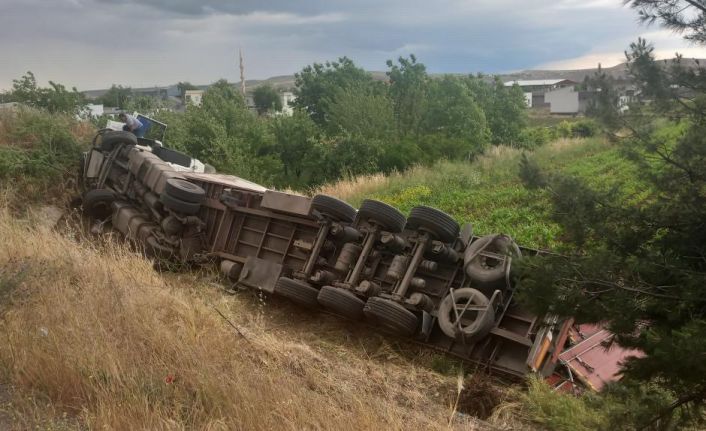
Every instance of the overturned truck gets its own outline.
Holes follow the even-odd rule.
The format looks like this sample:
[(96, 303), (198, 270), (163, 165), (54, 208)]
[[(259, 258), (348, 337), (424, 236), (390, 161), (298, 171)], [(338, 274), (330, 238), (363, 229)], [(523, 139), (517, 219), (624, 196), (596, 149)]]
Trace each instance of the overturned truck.
[(507, 235), (474, 236), (470, 224), (461, 228), (453, 218), (438, 209), (424, 206), (414, 207), (408, 216), (381, 201), (364, 200), (358, 209), (333, 197), (318, 194), (312, 198), (275, 191), (234, 176), (218, 174), (193, 158), (162, 146), (159, 141), (140, 139), (128, 132), (101, 130), (81, 162), (80, 183), (84, 213), (112, 226), (129, 239), (140, 244), (150, 256), (200, 264), (216, 264), (237, 286), (279, 295), (305, 307), (321, 308), (353, 321), (365, 321), (387, 333), (403, 337), (462, 358), (494, 372), (518, 377), (534, 371), (548, 377), (555, 372), (569, 334), (569, 323), (531, 315), (513, 300), (514, 287), (510, 275), (512, 261), (535, 251), (519, 247)]

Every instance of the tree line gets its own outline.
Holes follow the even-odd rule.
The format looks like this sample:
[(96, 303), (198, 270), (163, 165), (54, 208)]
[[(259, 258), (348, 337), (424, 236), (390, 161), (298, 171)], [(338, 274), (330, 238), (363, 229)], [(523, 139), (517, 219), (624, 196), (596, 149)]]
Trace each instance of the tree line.
[[(222, 171), (236, 174), (272, 185), (305, 188), (348, 176), (405, 169), (414, 164), (430, 163), (440, 159), (471, 160), (492, 145), (532, 146), (537, 143), (528, 132), (524, 97), (520, 87), (506, 87), (499, 80), (482, 76), (453, 76), (431, 77), (413, 55), (394, 62), (388, 61), (387, 80), (378, 80), (346, 57), (334, 61), (309, 65), (295, 75), (294, 115), (290, 116), (254, 116), (248, 110), (239, 92), (223, 80), (214, 84), (205, 92), (201, 106), (188, 106), (184, 113), (159, 112), (156, 117), (169, 124), (166, 143), (203, 159)], [(258, 94), (258, 112), (263, 113), (271, 106), (278, 108), (272, 89), (265, 86)]]
[[(601, 322), (616, 335), (615, 342), (643, 353), (623, 363), (624, 381), (608, 387), (607, 392), (621, 400), (619, 405), (606, 406), (611, 416), (611, 426), (617, 429), (702, 429), (706, 419), (703, 408), (706, 397), (706, 162), (706, 68), (697, 62), (686, 65), (680, 55), (665, 64), (656, 60), (654, 47), (642, 38), (630, 45), (626, 53), (628, 71), (636, 88), (636, 95), (627, 112), (619, 112), (617, 105), (618, 95), (609, 76), (600, 71), (589, 83), (600, 91), (589, 111), (598, 119), (622, 156), (635, 165), (634, 183), (603, 189), (576, 177), (551, 175), (544, 172), (528, 156), (522, 160), (520, 172), (528, 187), (547, 191), (552, 198), (554, 219), (563, 227), (566, 246), (563, 255), (524, 259), (519, 272), (519, 294), (536, 312), (576, 318), (577, 322)], [(645, 22), (658, 21), (697, 44), (706, 44), (706, 6), (703, 2), (637, 0), (628, 2)]]
[[(272, 87), (262, 85), (253, 92), (259, 115), (250, 112), (240, 92), (223, 80), (206, 89), (201, 106), (187, 105), (185, 112), (172, 112), (165, 101), (136, 94), (130, 87), (115, 85), (93, 102), (151, 115), (168, 124), (165, 144), (192, 154), (223, 172), (235, 174), (273, 186), (303, 189), (344, 177), (370, 173), (403, 170), (415, 164), (428, 164), (440, 159), (471, 160), (492, 145), (531, 147), (547, 139), (527, 126), (526, 109), (522, 91), (518, 86), (506, 87), (499, 79), (480, 75), (431, 77), (414, 55), (387, 62), (387, 79), (376, 79), (345, 56), (335, 61), (308, 65), (295, 75), (293, 116), (266, 115), (282, 109), (280, 97)], [(15, 81), (11, 91), (2, 95), (3, 101), (15, 101), (54, 112), (80, 113), (88, 100), (75, 89), (68, 90), (58, 83), (42, 89), (29, 71), (25, 76)], [(180, 92), (196, 87), (187, 82), (179, 82)]]

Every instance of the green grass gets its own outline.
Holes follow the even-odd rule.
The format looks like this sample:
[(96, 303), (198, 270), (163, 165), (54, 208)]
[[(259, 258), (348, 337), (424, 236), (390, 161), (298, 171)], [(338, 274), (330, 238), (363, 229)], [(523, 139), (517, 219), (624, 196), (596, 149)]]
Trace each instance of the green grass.
[(534, 377), (529, 377), (527, 391), (519, 394), (519, 398), (524, 410), (531, 421), (537, 423), (550, 430), (583, 431), (611, 429), (607, 416), (599, 404), (591, 399), (593, 394), (588, 393), (580, 397), (575, 397), (555, 391), (541, 379)]
[[(358, 206), (364, 198), (378, 199), (394, 206), (406, 213), (416, 205), (426, 205), (436, 207), (449, 213), (460, 223), (472, 223), (476, 234), (503, 233), (510, 235), (526, 247), (553, 248), (559, 245), (560, 227), (551, 220), (551, 204), (547, 190), (527, 190), (522, 184), (517, 174), (521, 151), (500, 147), (472, 163), (456, 162), (440, 162), (430, 167), (418, 167), (404, 173), (391, 175), (381, 181), (379, 177), (373, 178), (376, 184), (371, 185), (358, 179), (360, 192), (346, 190), (344, 197), (352, 204)], [(558, 173), (585, 178), (590, 185), (602, 188), (628, 184), (627, 193), (639, 194), (641, 189), (634, 179), (634, 167), (619, 155), (617, 149), (601, 138), (565, 139), (557, 141), (535, 150), (530, 156), (548, 173)], [(322, 190), (336, 195), (336, 186)]]

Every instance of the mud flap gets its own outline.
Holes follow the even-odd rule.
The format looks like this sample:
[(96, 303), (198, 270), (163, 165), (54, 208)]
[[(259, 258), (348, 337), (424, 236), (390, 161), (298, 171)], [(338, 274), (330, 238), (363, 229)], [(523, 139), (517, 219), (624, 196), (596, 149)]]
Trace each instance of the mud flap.
[(281, 264), (251, 256), (247, 258), (239, 277), (237, 284), (264, 291), (270, 293), (274, 293), (275, 285), (281, 274), (282, 268)]

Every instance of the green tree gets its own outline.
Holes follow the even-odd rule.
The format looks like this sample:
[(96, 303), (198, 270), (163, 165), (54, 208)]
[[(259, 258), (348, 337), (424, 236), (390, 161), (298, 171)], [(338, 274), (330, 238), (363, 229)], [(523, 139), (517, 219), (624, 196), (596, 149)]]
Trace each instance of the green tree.
[(281, 181), (282, 164), (276, 154), (273, 134), (268, 125), (254, 117), (245, 104), (242, 95), (225, 80), (220, 80), (212, 85), (204, 94), (201, 106), (189, 106), (184, 114), (159, 113), (158, 118), (169, 124), (165, 139), (169, 146), (176, 148), (212, 165), (222, 172), (236, 175), (270, 185), (279, 185)]
[(49, 87), (43, 88), (38, 86), (36, 79), (33, 73), (29, 71), (19, 79), (13, 81), (13, 86), (11, 97), (14, 101), (19, 102), (37, 108), (44, 109), (52, 113), (69, 113), (76, 114), (80, 112), (85, 105), (85, 98), (75, 87), (68, 91), (65, 86), (61, 84), (49, 81)]
[(448, 149), (442, 153), (443, 157), (452, 158), (464, 158), (482, 152), (488, 144), (490, 132), (487, 126), (485, 114), (474, 98), (470, 90), (461, 79), (447, 75), (440, 79), (431, 81), (429, 85), (427, 106), (422, 122), (422, 126), (426, 132), (445, 137), (447, 142), (451, 140), (457, 140), (462, 143), (458, 148)]
[(372, 82), (372, 78), (370, 74), (355, 65), (353, 61), (345, 56), (336, 61), (322, 64), (317, 63), (307, 66), (295, 75), (295, 83), (296, 87), (294, 91), (296, 98), (292, 106), (308, 113), (319, 126), (326, 126), (328, 119), (327, 101), (331, 100), (336, 91), (347, 88), (356, 84)]
[(325, 100), (328, 108), (328, 131), (333, 134), (346, 133), (367, 138), (373, 138), (385, 140), (391, 140), (395, 138), (394, 119), (394, 110), (392, 101), (387, 94), (383, 83), (371, 83), (365, 82), (336, 89), (330, 99)]
[(113, 107), (124, 109), (129, 99), (132, 97), (133, 93), (131, 87), (124, 87), (121, 85), (117, 85), (113, 84), (107, 92), (101, 96), (95, 99), (97, 103), (101, 103), (106, 106)]
[(425, 64), (418, 63), (416, 58), (412, 53), (409, 58), (399, 57), (397, 65), (391, 60), (387, 61), (388, 70), (387, 75), (390, 82), (390, 92), (394, 105), (396, 125), (400, 136), (410, 135), (419, 136), (421, 123), (425, 113), (430, 79), (426, 72)]
[(34, 74), (30, 71), (29, 71), (20, 78), (13, 81), (13, 86), (11, 92), (12, 101), (23, 103), (32, 106), (38, 106), (40, 99), (39, 88)]
[(256, 88), (253, 93), (253, 100), (256, 108), (259, 114), (262, 115), (270, 111), (279, 112), (283, 109), (282, 100), (279, 93), (269, 84), (263, 84)]
[(292, 116), (280, 116), (273, 119), (272, 126), (275, 138), (276, 151), (283, 167), (285, 179), (288, 185), (296, 187), (310, 186), (326, 179), (322, 165), (324, 161), (319, 144), (320, 138), (320, 130), (307, 114), (296, 109)]
[(182, 83), (181, 81), (177, 83), (177, 88), (179, 92), (179, 96), (183, 99), (187, 90), (196, 90), (199, 88), (187, 81), (183, 82)]
[(704, 30), (704, 13), (706, 13), (706, 4), (701, 0), (630, 0), (625, 2), (636, 10), (641, 21), (648, 23), (653, 23), (658, 21), (664, 26), (678, 33), (682, 33), (685, 39), (701, 44), (706, 43), (706, 33)]
[(527, 119), (527, 109), (523, 91), (519, 86), (515, 85), (507, 88), (500, 79), (496, 77), (494, 83), (493, 90), (491, 94), (491, 98), (485, 108), (486, 116), (492, 137), (491, 140), (494, 145), (501, 145), (516, 146), (520, 141), (522, 130), (526, 127)]
[(78, 92), (74, 86), (71, 90), (67, 90), (65, 86), (61, 84), (49, 81), (50, 87), (41, 90), (41, 96), (39, 106), (46, 109), (50, 112), (69, 113), (79, 113), (86, 104), (84, 95)]
[[(666, 67), (655, 62), (652, 46), (639, 39), (626, 54), (630, 74), (639, 91), (641, 102), (633, 105), (628, 113), (604, 123), (625, 156), (634, 163), (641, 196), (630, 195), (629, 189), (598, 190), (573, 177), (550, 177), (537, 181), (535, 171), (533, 183), (546, 185), (552, 197), (555, 217), (576, 251), (567, 255), (528, 259), (521, 267), (519, 293), (537, 312), (576, 317), (580, 321), (605, 323), (617, 336), (617, 343), (642, 350), (645, 356), (630, 359), (623, 366), (627, 380), (657, 385), (671, 393), (671, 400), (654, 410), (651, 418), (639, 418), (641, 425), (665, 428), (690, 422), (703, 423), (702, 407), (706, 398), (706, 298), (703, 287), (706, 283), (706, 191), (706, 69), (693, 63), (687, 67), (679, 56)], [(665, 1), (631, 1), (643, 18), (652, 16), (674, 29), (684, 30), (688, 39), (703, 43), (704, 27), (694, 27), (691, 18), (678, 19), (680, 8), (690, 7), (702, 24), (706, 10), (701, 2)], [(603, 112), (614, 111), (612, 97), (598, 99), (604, 103)]]
[(129, 98), (125, 103), (123, 109), (129, 112), (139, 112), (145, 115), (153, 115), (160, 110), (166, 108), (166, 103), (161, 99), (150, 96), (138, 96), (136, 95)]
[(329, 171), (328, 176), (336, 179), (348, 176), (355, 176), (373, 173), (379, 171), (379, 162), (384, 152), (384, 143), (373, 139), (367, 139), (360, 136), (346, 134), (340, 135), (332, 139), (330, 152), (328, 165)]

